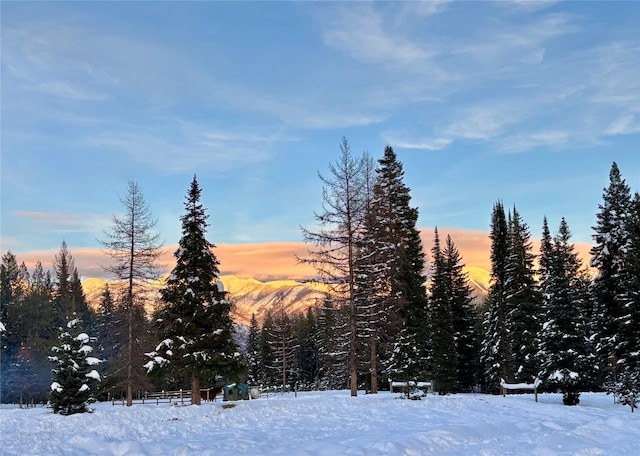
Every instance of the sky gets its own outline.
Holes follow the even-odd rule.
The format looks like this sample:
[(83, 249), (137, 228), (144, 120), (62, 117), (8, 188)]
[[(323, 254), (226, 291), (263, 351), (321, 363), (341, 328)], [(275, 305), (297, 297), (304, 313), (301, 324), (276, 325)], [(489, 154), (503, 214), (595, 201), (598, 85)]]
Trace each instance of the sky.
[(413, 206), (420, 208), (418, 225), (426, 231), (436, 227), (456, 233), (458, 244), (489, 230), (491, 210), (497, 200), (517, 209), (536, 237), (547, 215), (552, 233), (566, 217), (576, 243), (589, 243), (612, 162), (617, 162), (631, 191), (640, 191), (640, 2), (522, 1), (420, 2), (23, 2), (1, 1), (1, 251), (48, 263), (64, 239), (75, 258), (95, 267), (103, 237), (120, 211), (129, 180), (139, 183), (168, 252), (181, 236), (180, 218), (191, 179), (197, 174), (209, 220), (208, 239), (222, 249), (244, 254), (248, 261), (269, 269), (268, 258), (258, 259), (258, 251), (287, 255), (301, 248), (301, 226), (313, 228), (322, 200), (321, 174), (339, 157), (341, 137), (346, 137), (355, 155), (366, 151), (375, 159), (381, 158), (386, 145), (392, 146), (403, 164)]

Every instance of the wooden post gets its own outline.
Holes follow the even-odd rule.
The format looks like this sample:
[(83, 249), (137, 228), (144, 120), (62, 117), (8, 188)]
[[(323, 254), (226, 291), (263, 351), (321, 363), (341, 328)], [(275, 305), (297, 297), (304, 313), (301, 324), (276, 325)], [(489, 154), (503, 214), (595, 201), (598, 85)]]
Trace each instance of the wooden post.
[(537, 387), (534, 387), (535, 402), (538, 402), (538, 396)]

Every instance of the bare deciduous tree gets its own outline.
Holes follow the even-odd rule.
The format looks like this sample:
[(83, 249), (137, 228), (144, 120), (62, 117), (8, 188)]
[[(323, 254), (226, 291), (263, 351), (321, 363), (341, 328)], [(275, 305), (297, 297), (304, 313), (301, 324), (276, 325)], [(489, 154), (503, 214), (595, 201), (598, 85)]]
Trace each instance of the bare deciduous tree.
[(134, 306), (140, 304), (144, 297), (144, 287), (149, 281), (157, 279), (159, 275), (157, 261), (162, 243), (159, 240), (159, 233), (152, 231), (157, 222), (152, 216), (141, 189), (137, 183), (129, 182), (126, 196), (119, 198), (124, 208), (124, 213), (120, 216), (114, 215), (112, 219), (113, 224), (111, 232), (105, 232), (105, 239), (100, 241), (107, 253), (112, 258), (112, 264), (105, 269), (113, 274), (116, 279), (126, 282), (125, 302), (128, 325), (127, 372), (127, 406), (132, 405), (133, 358), (135, 337), (134, 332)]
[(317, 269), (322, 281), (331, 287), (332, 295), (341, 300), (349, 313), (350, 346), (349, 355), (350, 387), (352, 396), (357, 396), (357, 368), (356, 345), (357, 317), (355, 296), (357, 286), (356, 267), (358, 248), (357, 238), (363, 227), (367, 205), (366, 189), (367, 185), (364, 173), (366, 165), (366, 154), (358, 158), (353, 157), (347, 139), (343, 138), (340, 145), (341, 155), (337, 161), (329, 165), (329, 177), (318, 174), (323, 184), (323, 198), (322, 212), (314, 215), (320, 227), (316, 232), (302, 227), (305, 242), (315, 245), (315, 249), (310, 250), (307, 258), (300, 259), (301, 262), (311, 264)]

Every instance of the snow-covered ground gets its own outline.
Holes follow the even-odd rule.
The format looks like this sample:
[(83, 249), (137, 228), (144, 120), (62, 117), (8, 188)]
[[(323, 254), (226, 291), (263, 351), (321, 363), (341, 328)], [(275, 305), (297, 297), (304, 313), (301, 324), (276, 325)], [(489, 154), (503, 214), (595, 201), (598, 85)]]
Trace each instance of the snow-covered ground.
[(6, 405), (0, 407), (0, 452), (3, 456), (18, 455), (282, 455), (452, 455), (640, 455), (640, 413), (631, 413), (629, 408), (614, 404), (611, 396), (592, 393), (582, 395), (580, 405), (572, 407), (562, 405), (560, 394), (542, 394), (538, 403), (529, 395), (492, 396), (474, 395), (429, 396), (420, 401), (400, 400), (397, 394), (360, 395), (351, 399), (348, 391), (320, 392), (265, 396), (257, 400), (235, 402), (235, 408), (222, 409), (223, 401), (205, 403), (201, 406), (137, 405), (130, 408), (103, 403), (93, 404), (95, 413), (66, 416), (53, 415), (48, 408), (23, 409)]

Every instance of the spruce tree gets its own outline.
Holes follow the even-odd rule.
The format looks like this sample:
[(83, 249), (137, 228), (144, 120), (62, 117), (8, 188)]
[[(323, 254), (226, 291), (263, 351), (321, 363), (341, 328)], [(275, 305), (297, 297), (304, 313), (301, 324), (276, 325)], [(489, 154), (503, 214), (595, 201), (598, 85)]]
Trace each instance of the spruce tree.
[(471, 392), (478, 383), (478, 379), (480, 340), (478, 330), (478, 321), (472, 299), (472, 290), (468, 282), (468, 277), (464, 270), (464, 265), (460, 254), (450, 236), (447, 236), (446, 244), (443, 253), (450, 289), (449, 294), (453, 319), (453, 325), (458, 365), (457, 380), (458, 390), (465, 392)]
[(54, 355), (49, 357), (49, 361), (53, 364), (50, 403), (53, 412), (65, 415), (89, 412), (88, 404), (95, 402), (96, 382), (100, 381), (100, 376), (94, 367), (102, 361), (90, 355), (92, 348), (89, 344), (92, 340), (86, 333), (82, 332), (74, 336), (79, 320), (73, 319), (67, 323), (66, 328), (60, 328), (59, 343), (53, 349)]
[(309, 307), (304, 315), (299, 315), (296, 327), (298, 352), (298, 358), (300, 381), (307, 386), (308, 389), (313, 389), (316, 385), (312, 385), (318, 380), (318, 349), (315, 338), (316, 330), (316, 319), (313, 308)]
[(580, 390), (588, 364), (584, 334), (585, 323), (581, 310), (583, 306), (579, 283), (580, 263), (573, 245), (569, 243), (571, 235), (568, 225), (563, 217), (558, 233), (553, 240), (551, 252), (545, 252), (551, 257), (545, 257), (544, 262), (549, 268), (547, 272), (544, 307), (546, 311), (545, 320), (540, 333), (540, 351), (538, 355), (541, 365), (539, 377), (546, 385), (555, 386), (563, 393), (563, 401), (565, 405), (575, 405), (579, 403)]
[(513, 356), (514, 380), (518, 382), (532, 383), (536, 377), (539, 370), (535, 356), (537, 351), (537, 337), (541, 327), (540, 322), (542, 299), (535, 277), (534, 262), (535, 256), (532, 252), (531, 236), (527, 224), (523, 222), (515, 206), (509, 222), (509, 253), (506, 266), (507, 281), (504, 287), (506, 306), (508, 310), (507, 319)]
[(120, 383), (127, 378), (122, 375), (126, 361), (122, 358), (125, 354), (126, 340), (126, 330), (123, 330), (123, 324), (126, 320), (125, 316), (117, 306), (109, 285), (105, 284), (99, 302), (93, 325), (93, 332), (97, 336), (96, 351), (99, 357), (104, 360), (102, 371), (101, 394), (107, 397), (111, 393), (122, 390), (118, 387), (123, 386), (126, 390), (126, 384)]
[(384, 294), (380, 297), (387, 324), (380, 336), (383, 347), (387, 354), (393, 353), (393, 362), (390, 362), (389, 368), (405, 370), (402, 377), (423, 378), (428, 374), (427, 359), (429, 340), (429, 335), (424, 268), (424, 255), (417, 225), (418, 209), (410, 206), (410, 189), (403, 183), (404, 175), (403, 166), (390, 146), (387, 146), (376, 170), (377, 176), (373, 190), (370, 212), (372, 219), (370, 230), (376, 251), (375, 262), (383, 266), (379, 272), (380, 288)]
[(248, 367), (247, 378), (247, 382), (250, 384), (255, 385), (259, 384), (260, 378), (259, 350), (260, 330), (255, 314), (256, 313), (252, 313), (247, 340), (246, 359)]
[(610, 170), (608, 187), (604, 189), (603, 202), (599, 207), (593, 238), (595, 245), (591, 250), (591, 266), (597, 268), (598, 274), (594, 283), (594, 289), (598, 310), (598, 326), (600, 330), (597, 349), (600, 356), (600, 362), (607, 367), (610, 379), (615, 381), (618, 371), (618, 361), (623, 358), (621, 342), (621, 325), (623, 318), (627, 287), (627, 260), (626, 253), (629, 241), (629, 226), (631, 199), (630, 189), (625, 182), (615, 161)]
[(54, 257), (53, 264), (56, 280), (54, 292), (54, 303), (56, 315), (58, 320), (56, 326), (60, 326), (76, 311), (74, 304), (74, 292), (72, 280), (73, 271), (75, 270), (74, 261), (65, 241), (63, 240), (59, 251)]
[(624, 251), (625, 263), (624, 274), (625, 290), (622, 297), (623, 308), (621, 314), (619, 340), (617, 346), (620, 358), (618, 360), (617, 365), (619, 372), (618, 378), (608, 383), (607, 391), (613, 393), (620, 404), (630, 405), (632, 413), (640, 402), (640, 338), (637, 331), (640, 326), (640, 194), (635, 193), (630, 208), (628, 222), (628, 241)]
[(628, 239), (625, 251), (625, 291), (623, 295), (623, 309), (620, 324), (620, 342), (618, 346), (621, 356), (619, 363), (623, 370), (634, 372), (640, 378), (640, 338), (638, 332), (640, 325), (640, 194), (636, 192), (629, 211), (628, 226)]
[(505, 287), (507, 279), (507, 262), (509, 255), (509, 240), (507, 220), (502, 202), (498, 201), (494, 206), (491, 221), (491, 271), (492, 283), (487, 298), (487, 311), (484, 318), (483, 325), (484, 335), (481, 350), (481, 361), (485, 369), (485, 380), (490, 391), (496, 391), (501, 380), (513, 382), (514, 378), (513, 367), (513, 352), (509, 332), (509, 322), (507, 318), (509, 311), (506, 300)]
[(182, 236), (175, 254), (176, 264), (160, 293), (165, 306), (160, 312), (157, 321), (162, 333), (162, 341), (155, 351), (149, 354), (151, 360), (146, 367), (152, 370), (155, 364), (164, 364), (168, 360), (191, 378), (191, 404), (200, 405), (200, 380), (214, 382), (218, 375), (228, 380), (238, 379), (241, 367), (240, 356), (233, 338), (233, 323), (230, 316), (231, 304), (227, 299), (218, 279), (219, 263), (213, 251), (214, 246), (205, 237), (208, 224), (204, 208), (200, 202), (201, 190), (194, 175), (185, 203), (186, 214), (181, 217), (182, 227)]
[(432, 250), (432, 268), (430, 288), (430, 310), (432, 329), (431, 335), (432, 339), (432, 352), (431, 356), (436, 390), (443, 395), (457, 390), (458, 354), (456, 348), (454, 321), (452, 305), (452, 284), (447, 262), (441, 249), (438, 231), (436, 227), (434, 237), (434, 244)]
[(259, 375), (260, 383), (266, 387), (275, 387), (278, 381), (276, 377), (277, 361), (275, 350), (276, 341), (274, 331), (274, 322), (271, 310), (267, 310), (264, 317), (259, 339)]

